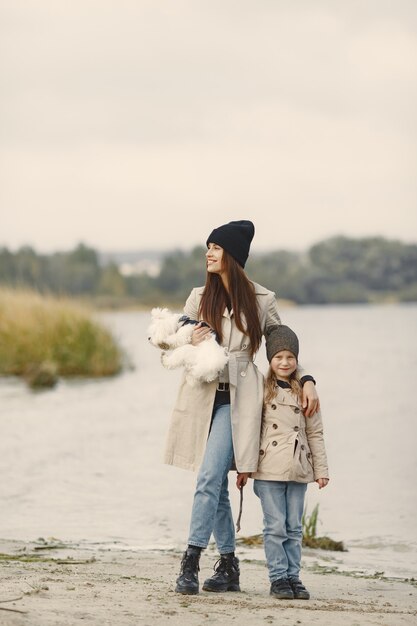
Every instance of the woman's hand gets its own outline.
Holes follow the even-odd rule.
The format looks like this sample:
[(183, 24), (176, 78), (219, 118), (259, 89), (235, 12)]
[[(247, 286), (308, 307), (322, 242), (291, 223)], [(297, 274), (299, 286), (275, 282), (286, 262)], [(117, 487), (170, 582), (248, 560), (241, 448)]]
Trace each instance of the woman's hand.
[(316, 479), (317, 484), (318, 482), (319, 488), (320, 489), (326, 487), (329, 482), (329, 479), (327, 478), (320, 478)]
[(312, 381), (308, 381), (303, 385), (302, 396), (302, 405), (303, 411), (306, 417), (310, 417), (320, 410), (320, 403), (316, 388)]
[(200, 323), (195, 326), (195, 328), (192, 333), (191, 339), (191, 343), (193, 346), (197, 346), (199, 344), (204, 340), (209, 338), (208, 337), (212, 331), (209, 326), (204, 326)]
[(239, 473), (238, 471), (237, 476), (236, 483), (236, 487), (240, 490), (246, 485), (247, 481), (250, 476), (250, 473)]

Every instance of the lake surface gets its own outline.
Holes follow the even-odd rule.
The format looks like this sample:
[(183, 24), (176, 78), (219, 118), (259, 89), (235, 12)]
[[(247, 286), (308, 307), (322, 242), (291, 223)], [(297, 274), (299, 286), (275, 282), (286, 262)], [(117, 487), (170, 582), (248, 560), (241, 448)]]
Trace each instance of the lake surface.
[[(186, 541), (195, 479), (195, 474), (161, 464), (168, 424), (181, 373), (162, 369), (158, 351), (146, 343), (149, 314), (141, 312), (117, 312), (99, 316), (112, 328), (135, 366), (117, 377), (100, 381), (64, 380), (52, 391), (30, 392), (18, 378), (0, 378), (0, 470), (0, 538), (31, 540), (41, 537), (57, 537), (65, 541), (112, 545), (115, 541), (132, 548), (183, 548)], [(327, 488), (319, 491), (316, 484), (308, 486), (307, 498), (308, 509), (319, 503), (319, 534), (345, 541), (350, 552), (332, 556), (341, 567), (400, 576), (415, 576), (417, 568), (417, 451), (417, 305), (303, 307), (282, 310), (282, 320), (296, 330), (300, 338), (300, 363), (315, 376), (321, 400), (331, 480)], [(261, 533), (262, 519), (259, 503), (251, 491), (251, 480), (246, 488), (241, 535)], [(257, 363), (264, 373), (267, 365), (262, 347)], [(234, 511), (238, 510), (238, 495), (231, 476)]]

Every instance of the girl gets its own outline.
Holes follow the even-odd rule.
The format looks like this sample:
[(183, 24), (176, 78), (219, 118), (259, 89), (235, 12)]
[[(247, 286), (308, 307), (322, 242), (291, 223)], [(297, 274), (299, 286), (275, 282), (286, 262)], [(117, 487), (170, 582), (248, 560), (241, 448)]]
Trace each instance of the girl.
[[(228, 491), (228, 474), (233, 462), (240, 472), (251, 472), (257, 469), (263, 397), (263, 377), (252, 361), (264, 333), (280, 324), (274, 293), (249, 280), (244, 271), (255, 227), (249, 220), (229, 222), (213, 230), (207, 239), (206, 268), (206, 286), (193, 289), (184, 307), (184, 313), (190, 318), (206, 322), (210, 326), (197, 326), (193, 332), (191, 345), (197, 345), (215, 330), (220, 343), (228, 349), (229, 362), (217, 381), (190, 386), (183, 376), (170, 426), (164, 462), (186, 469), (199, 469), (191, 517), (188, 546), (182, 558), (180, 574), (176, 582), (176, 592), (184, 594), (196, 594), (199, 590), (198, 574), (200, 553), (207, 546), (212, 532), (221, 555), (214, 576), (205, 581), (203, 589), (209, 591), (239, 591), (239, 565), (235, 553), (235, 533)], [(318, 409), (318, 400), (312, 377), (307, 375), (304, 379), (303, 405), (307, 414), (313, 414)]]
[[(310, 594), (299, 579), (302, 536), (302, 517), (307, 483), (316, 481), (320, 489), (326, 486), (329, 480), (326, 454), (323, 437), (323, 428), (320, 412), (308, 419), (304, 417), (301, 402), (301, 387), (297, 365), (299, 346), (297, 335), (288, 327), (282, 325), (272, 331), (266, 339), (267, 358), (270, 364), (265, 387), (265, 397), (258, 471), (252, 474), (255, 494), (260, 498), (264, 517), (264, 546), (271, 584), (270, 594), (281, 599), (309, 599)], [(247, 479), (247, 474), (238, 474), (237, 487), (242, 488)]]

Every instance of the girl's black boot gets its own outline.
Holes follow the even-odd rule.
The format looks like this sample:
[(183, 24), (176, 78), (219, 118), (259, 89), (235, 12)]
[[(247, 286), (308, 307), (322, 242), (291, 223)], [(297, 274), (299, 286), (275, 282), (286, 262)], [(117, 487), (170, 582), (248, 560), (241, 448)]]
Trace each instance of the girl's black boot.
[(233, 591), (240, 591), (239, 577), (240, 575), (239, 560), (233, 553), (222, 555), (221, 556), (214, 566), (215, 574), (206, 580), (203, 585), (203, 590), (206, 591), (216, 592)]
[(180, 573), (176, 581), (176, 586), (175, 591), (182, 594), (189, 595), (194, 595), (199, 593), (199, 582), (198, 578), (199, 564), (201, 550), (198, 548), (188, 548), (184, 553), (181, 563)]

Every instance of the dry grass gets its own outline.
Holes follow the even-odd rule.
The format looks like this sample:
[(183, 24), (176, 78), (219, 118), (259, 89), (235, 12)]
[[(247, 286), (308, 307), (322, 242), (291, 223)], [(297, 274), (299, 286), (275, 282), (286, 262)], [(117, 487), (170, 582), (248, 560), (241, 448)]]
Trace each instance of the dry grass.
[(78, 376), (97, 377), (113, 375), (121, 370), (122, 354), (110, 332), (94, 319), (88, 308), (65, 298), (46, 296), (30, 291), (0, 288), (0, 375), (25, 375), (37, 367), (56, 372), (60, 376)]

